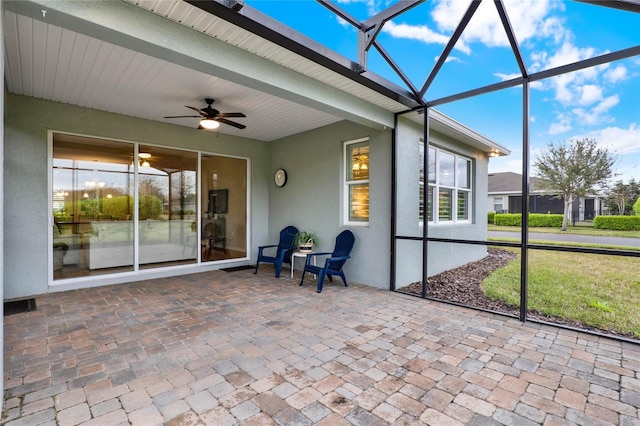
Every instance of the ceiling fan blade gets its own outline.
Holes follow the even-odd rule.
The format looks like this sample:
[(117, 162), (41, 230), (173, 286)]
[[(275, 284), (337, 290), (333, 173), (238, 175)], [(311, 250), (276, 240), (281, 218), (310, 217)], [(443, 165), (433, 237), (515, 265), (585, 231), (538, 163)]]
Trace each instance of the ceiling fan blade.
[(184, 106), (197, 112), (201, 115), (201, 116), (206, 117), (209, 115), (205, 112), (197, 108), (190, 106), (186, 105)]
[(195, 116), (191, 115), (191, 116), (184, 115), (182, 116), (166, 116), (162, 118), (201, 118), (201, 116)]
[(216, 116), (221, 117), (225, 117), (234, 118), (232, 117), (243, 118), (247, 116), (243, 113), (237, 112), (233, 112), (229, 113), (220, 113)]
[(246, 126), (226, 119), (221, 117), (219, 117), (215, 118), (216, 121), (229, 125), (230, 125), (239, 129), (243, 129), (247, 127)]

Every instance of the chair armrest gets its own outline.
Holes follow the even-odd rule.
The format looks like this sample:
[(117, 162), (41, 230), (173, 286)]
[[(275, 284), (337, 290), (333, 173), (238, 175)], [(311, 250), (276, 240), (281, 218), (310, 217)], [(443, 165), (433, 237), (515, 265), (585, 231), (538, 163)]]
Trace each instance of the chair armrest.
[(258, 249), (259, 250), (258, 255), (259, 257), (263, 255), (263, 250), (269, 248), (278, 247), (278, 245), (266, 245), (264, 246), (259, 246)]
[(264, 246), (260, 246), (257, 248), (261, 249), (275, 247), (279, 246), (277, 245), (266, 245)]
[(313, 252), (315, 253), (311, 253), (307, 254), (305, 262), (305, 267), (310, 264), (311, 261), (314, 256), (325, 256), (333, 254), (330, 252)]
[(330, 255), (333, 253), (329, 252), (315, 252), (307, 254), (307, 258), (314, 256), (326, 255)]
[(349, 259), (351, 257), (348, 255), (344, 256), (340, 256), (327, 258), (325, 261), (325, 267), (328, 267), (329, 264), (334, 261), (340, 261)]

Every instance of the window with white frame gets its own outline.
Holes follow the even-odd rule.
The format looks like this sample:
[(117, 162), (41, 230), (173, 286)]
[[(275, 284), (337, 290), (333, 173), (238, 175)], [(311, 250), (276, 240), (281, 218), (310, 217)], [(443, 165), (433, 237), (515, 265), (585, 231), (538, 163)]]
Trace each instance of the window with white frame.
[(345, 224), (362, 225), (367, 225), (369, 221), (369, 138), (363, 138), (344, 143), (344, 169), (345, 173), (344, 190), (344, 220)]
[(503, 197), (494, 197), (494, 212), (501, 213), (503, 212), (504, 207), (503, 201)]
[[(435, 224), (442, 223), (469, 223), (471, 219), (471, 167), (471, 160), (462, 156), (437, 148), (429, 146), (428, 151), (428, 172), (426, 192), (427, 196), (427, 205), (426, 212), (428, 221)], [(419, 220), (423, 222), (425, 182), (425, 175), (422, 165), (424, 161), (424, 143), (420, 144), (420, 175), (419, 187), (420, 207)]]

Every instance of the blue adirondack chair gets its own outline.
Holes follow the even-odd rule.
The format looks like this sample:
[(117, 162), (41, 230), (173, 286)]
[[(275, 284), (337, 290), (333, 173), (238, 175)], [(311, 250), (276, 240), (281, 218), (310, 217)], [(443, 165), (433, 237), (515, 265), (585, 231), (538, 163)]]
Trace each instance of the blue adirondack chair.
[[(333, 252), (319, 253), (310, 253), (307, 257), (301, 281), (299, 285), (303, 284), (305, 274), (309, 272), (317, 275), (318, 280), (317, 287), (317, 292), (321, 293), (325, 276), (332, 282), (332, 276), (336, 275), (341, 277), (345, 286), (348, 286), (344, 273), (342, 269), (345, 263), (349, 258), (355, 242), (355, 236), (350, 230), (344, 230), (336, 238), (335, 246)], [(314, 256), (328, 256), (323, 266), (317, 266), (310, 264)]]
[[(254, 274), (258, 272), (258, 267), (261, 262), (270, 263), (274, 264), (276, 272), (275, 273), (275, 277), (279, 278), (283, 263), (291, 263), (291, 256), (294, 249), (294, 239), (299, 230), (293, 226), (288, 226), (280, 231), (279, 243), (276, 245), (268, 245), (259, 247), (258, 257)], [(269, 256), (264, 254), (263, 251), (269, 248), (277, 248), (275, 256)]]

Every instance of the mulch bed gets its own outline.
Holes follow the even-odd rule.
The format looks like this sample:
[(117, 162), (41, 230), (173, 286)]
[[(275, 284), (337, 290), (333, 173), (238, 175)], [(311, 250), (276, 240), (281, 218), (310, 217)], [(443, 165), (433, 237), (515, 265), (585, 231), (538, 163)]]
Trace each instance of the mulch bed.
[[(427, 284), (427, 297), (457, 303), (472, 307), (476, 307), (517, 317), (519, 316), (519, 308), (508, 306), (504, 302), (491, 300), (485, 295), (480, 286), (483, 280), (492, 272), (507, 265), (517, 257), (516, 253), (507, 250), (492, 248), (488, 248), (488, 254), (485, 258), (439, 274), (429, 277)], [(526, 316), (530, 319), (558, 324), (580, 329), (624, 337), (629, 339), (638, 340), (632, 333), (625, 333), (615, 330), (602, 330), (577, 321), (573, 321), (560, 318), (547, 316), (537, 311), (529, 311)], [(420, 295), (422, 291), (422, 282), (415, 282), (407, 286), (399, 289), (397, 291)]]

